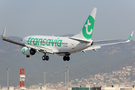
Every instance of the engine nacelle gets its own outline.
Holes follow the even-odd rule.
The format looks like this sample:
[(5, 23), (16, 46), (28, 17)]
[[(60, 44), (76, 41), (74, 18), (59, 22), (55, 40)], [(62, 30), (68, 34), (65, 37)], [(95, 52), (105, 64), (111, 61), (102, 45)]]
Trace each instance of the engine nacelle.
[(21, 50), (22, 54), (27, 55), (34, 55), (36, 52), (36, 50), (27, 48), (28, 47), (23, 47)]

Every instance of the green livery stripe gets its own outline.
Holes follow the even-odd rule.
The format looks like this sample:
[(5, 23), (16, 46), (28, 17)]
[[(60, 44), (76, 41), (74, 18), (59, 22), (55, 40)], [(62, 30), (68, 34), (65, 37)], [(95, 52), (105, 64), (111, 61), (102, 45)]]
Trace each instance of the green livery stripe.
[(27, 41), (27, 44), (31, 45), (35, 45), (46, 46), (56, 46), (61, 47), (61, 44), (63, 40), (59, 39), (60, 38), (55, 39), (51, 39), (43, 38), (35, 38), (29, 37)]
[(132, 36), (131, 36), (127, 39), (130, 40), (132, 39)]

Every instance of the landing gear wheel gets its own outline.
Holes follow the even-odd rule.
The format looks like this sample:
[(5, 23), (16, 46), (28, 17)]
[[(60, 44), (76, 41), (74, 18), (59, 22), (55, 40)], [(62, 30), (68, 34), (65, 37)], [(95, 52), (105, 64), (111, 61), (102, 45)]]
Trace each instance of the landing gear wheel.
[(64, 55), (63, 60), (66, 61), (66, 56), (65, 57)]
[(48, 55), (47, 57), (45, 52), (43, 56), (42, 55), (42, 60), (45, 61), (45, 60), (48, 61), (49, 60), (49, 56)]
[(46, 56), (46, 61), (48, 61), (49, 60), (49, 56)]
[(31, 55), (26, 55), (27, 58), (31, 57), (29, 56)]
[(44, 56), (46, 55), (42, 56), (42, 60), (45, 61), (46, 60), (46, 56)]
[(70, 57), (68, 56), (64, 56), (63, 59), (65, 61), (69, 61), (70, 59)]
[(67, 58), (67, 61), (71, 60), (70, 59), (69, 55)]

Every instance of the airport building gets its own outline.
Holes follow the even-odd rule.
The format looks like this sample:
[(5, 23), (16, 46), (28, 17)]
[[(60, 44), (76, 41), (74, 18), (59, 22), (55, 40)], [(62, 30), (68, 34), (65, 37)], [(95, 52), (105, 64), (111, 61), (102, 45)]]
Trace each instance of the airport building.
[[(63, 89), (64, 88), (60, 89), (52, 89), (45, 87), (47, 86), (40, 87), (41, 86), (34, 88), (27, 88), (24, 90), (135, 90), (135, 88), (131, 87), (120, 87), (116, 86), (112, 87), (74, 87), (66, 89), (65, 88)], [(16, 87), (11, 86), (10, 85), (9, 90), (20, 90), (20, 88), (16, 88)], [(0, 90), (7, 90), (7, 87), (2, 87)]]

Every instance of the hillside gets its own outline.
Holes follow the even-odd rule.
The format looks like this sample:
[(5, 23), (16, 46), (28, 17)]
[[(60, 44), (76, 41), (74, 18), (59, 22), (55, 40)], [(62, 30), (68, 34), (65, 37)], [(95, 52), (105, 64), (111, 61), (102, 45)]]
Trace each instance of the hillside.
[[(6, 68), (9, 67), (10, 69), (10, 74), (9, 72), (10, 78), (10, 85), (16, 86), (19, 85), (19, 69), (21, 68), (25, 68), (26, 76), (26, 86), (32, 85), (40, 83), (43, 83), (43, 80), (44, 72), (47, 72), (47, 83), (54, 83), (62, 81), (64, 81), (64, 74), (66, 71), (66, 65), (70, 66), (70, 80), (74, 79), (78, 79), (84, 77), (88, 77), (86, 76), (93, 75), (98, 73), (107, 72), (111, 72), (111, 71), (120, 69), (124, 66), (133, 64), (135, 60), (135, 56), (134, 58), (135, 52), (135, 42), (133, 41), (130, 42), (130, 43), (119, 45), (103, 47), (96, 52), (94, 51), (89, 51), (85, 53), (80, 52), (76, 54), (72, 54), (71, 56), (71, 60), (68, 62), (64, 62), (62, 57), (54, 55), (48, 55), (50, 56), (50, 60), (48, 61), (42, 61), (42, 53), (37, 53), (33, 56), (29, 58), (27, 58), (23, 55), (21, 54), (20, 50), (20, 46), (19, 46), (0, 40), (0, 85), (5, 86), (6, 86)], [(14, 40), (21, 40), (20, 38), (16, 37), (9, 37), (12, 38)]]

